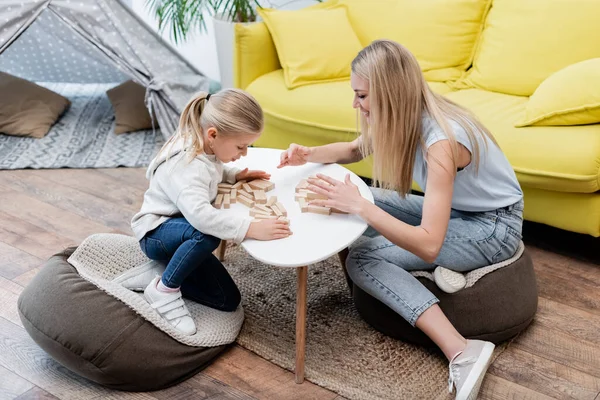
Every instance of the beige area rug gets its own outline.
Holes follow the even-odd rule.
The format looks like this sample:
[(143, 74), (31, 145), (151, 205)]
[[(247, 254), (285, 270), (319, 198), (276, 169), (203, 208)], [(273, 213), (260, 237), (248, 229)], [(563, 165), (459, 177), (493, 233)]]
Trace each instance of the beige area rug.
[[(305, 375), (308, 380), (350, 399), (453, 399), (448, 393), (448, 364), (442, 353), (433, 351), (392, 339), (377, 332), (361, 319), (354, 307), (346, 283), (339, 260), (336, 256), (312, 266), (308, 270), (306, 368)], [(225, 264), (242, 292), (245, 320), (237, 340), (239, 344), (262, 357), (292, 372), (295, 365), (295, 320), (296, 272), (294, 268), (280, 268), (266, 265), (251, 258), (240, 246), (230, 245), (227, 250)], [(495, 358), (505, 349), (505, 345), (496, 347)]]

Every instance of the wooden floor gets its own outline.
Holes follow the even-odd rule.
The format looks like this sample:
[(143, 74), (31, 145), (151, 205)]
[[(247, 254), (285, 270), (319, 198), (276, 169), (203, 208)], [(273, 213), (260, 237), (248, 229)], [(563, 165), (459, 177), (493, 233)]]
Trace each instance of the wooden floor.
[[(116, 232), (130, 234), (129, 221), (140, 205), (147, 183), (142, 169), (0, 171), (0, 399), (49, 399), (60, 398), (95, 399), (118, 398), (153, 399), (342, 399), (335, 394), (308, 382), (296, 385), (292, 374), (239, 347), (234, 347), (211, 366), (186, 382), (165, 391), (139, 394), (123, 393), (104, 389), (74, 375), (53, 361), (33, 343), (22, 327), (16, 307), (19, 294), (36, 273), (45, 259), (67, 246), (78, 244), (91, 233)], [(587, 236), (576, 235), (528, 223), (524, 229), (526, 242), (531, 247), (539, 283), (539, 309), (535, 322), (491, 365), (480, 395), (481, 399), (544, 399), (548, 398), (600, 400), (600, 241)], [(545, 248), (555, 251), (567, 268), (559, 268), (547, 262), (537, 248)]]

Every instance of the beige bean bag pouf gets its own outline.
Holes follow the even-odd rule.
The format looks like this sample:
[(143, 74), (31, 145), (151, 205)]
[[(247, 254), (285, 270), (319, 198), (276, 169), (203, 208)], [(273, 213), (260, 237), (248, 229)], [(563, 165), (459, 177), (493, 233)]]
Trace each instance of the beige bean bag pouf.
[(18, 306), (21, 319), (26, 330), (36, 343), (54, 359), (75, 373), (99, 384), (115, 389), (130, 391), (148, 391), (162, 389), (184, 381), (203, 369), (235, 340), (243, 323), (243, 309), (229, 313), (216, 310), (185, 300), (199, 331), (193, 336), (183, 336), (161, 319), (140, 294), (133, 292), (110, 280), (127, 269), (148, 261), (134, 238), (122, 235), (101, 234), (88, 237), (77, 249), (69, 249), (50, 258), (19, 297)]
[[(530, 324), (537, 310), (538, 295), (535, 275), (531, 258), (522, 244), (514, 257), (501, 263), (478, 269), (466, 274), (467, 286), (458, 292), (449, 294), (441, 290), (434, 282), (431, 272), (413, 272), (414, 276), (430, 290), (440, 301), (439, 305), (449, 319), (460, 333), (466, 338), (486, 340), (496, 343), (504, 341), (516, 335)], [(384, 304), (367, 293), (355, 284), (350, 283), (356, 308), (363, 319), (377, 330), (391, 337), (413, 343), (429, 346), (433, 346), (433, 342), (418, 329), (413, 327), (401, 317)]]

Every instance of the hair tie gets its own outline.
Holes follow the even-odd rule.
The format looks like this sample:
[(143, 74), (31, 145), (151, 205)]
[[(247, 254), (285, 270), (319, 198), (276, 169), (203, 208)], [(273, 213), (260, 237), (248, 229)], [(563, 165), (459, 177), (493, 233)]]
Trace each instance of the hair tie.
[(211, 94), (209, 94), (211, 93), (207, 94), (206, 99), (206, 101), (209, 101)]

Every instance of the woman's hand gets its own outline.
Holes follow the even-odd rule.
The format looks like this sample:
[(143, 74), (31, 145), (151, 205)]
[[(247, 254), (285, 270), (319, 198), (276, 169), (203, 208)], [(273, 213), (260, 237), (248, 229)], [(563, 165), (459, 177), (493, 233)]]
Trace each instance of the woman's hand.
[(260, 179), (269, 180), (271, 176), (271, 175), (264, 171), (256, 170), (248, 170), (248, 168), (246, 168), (238, 173), (235, 177), (236, 181), (245, 180), (249, 180)]
[(286, 221), (270, 219), (265, 219), (263, 220), (251, 223), (247, 233), (245, 237), (265, 241), (285, 238), (293, 234), (289, 228), (289, 223)]
[(318, 179), (312, 178), (308, 179), (309, 185), (307, 189), (316, 193), (323, 194), (329, 198), (326, 200), (311, 200), (308, 204), (319, 206), (334, 208), (347, 213), (356, 214), (360, 214), (367, 200), (361, 195), (357, 185), (351, 182), (349, 173), (347, 174), (344, 182), (342, 182), (322, 174), (317, 174)]
[(281, 168), (285, 166), (299, 166), (307, 163), (312, 150), (311, 148), (303, 146), (296, 144), (291, 144), (288, 150), (282, 153), (280, 157), (280, 163), (276, 168)]

